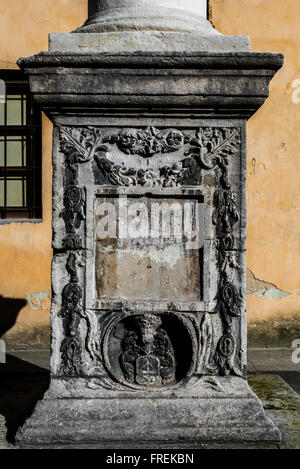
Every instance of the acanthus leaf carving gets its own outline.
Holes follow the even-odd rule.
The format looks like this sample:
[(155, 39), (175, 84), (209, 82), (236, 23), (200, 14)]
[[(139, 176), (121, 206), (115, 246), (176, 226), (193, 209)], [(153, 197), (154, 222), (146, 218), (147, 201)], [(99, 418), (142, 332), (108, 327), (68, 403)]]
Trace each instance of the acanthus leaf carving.
[(86, 163), (93, 159), (96, 152), (103, 148), (102, 143), (102, 134), (99, 128), (95, 127), (72, 127), (62, 126), (60, 129), (60, 149), (66, 158), (66, 164), (71, 168), (73, 168), (80, 163)]
[(106, 148), (102, 143), (102, 134), (99, 128), (90, 126), (86, 127), (60, 126), (59, 130), (60, 146), (60, 151), (65, 155), (66, 168), (64, 182), (65, 189), (64, 200), (65, 209), (62, 214), (65, 222), (67, 235), (63, 243), (65, 249), (79, 249), (82, 247), (80, 238), (74, 230), (79, 228), (82, 220), (84, 219), (80, 205), (83, 205), (85, 195), (81, 192), (81, 199), (79, 194), (82, 190), (77, 187), (78, 171), (78, 165), (91, 161), (97, 152)]
[(228, 156), (233, 155), (239, 151), (240, 139), (239, 129), (235, 128), (224, 128), (202, 127), (196, 132), (196, 137), (191, 139), (190, 144), (191, 146), (185, 154), (187, 156), (193, 156), (196, 160), (201, 168), (208, 170), (212, 169), (217, 166), (221, 169), (221, 184), (229, 190), (230, 186), (228, 179)]

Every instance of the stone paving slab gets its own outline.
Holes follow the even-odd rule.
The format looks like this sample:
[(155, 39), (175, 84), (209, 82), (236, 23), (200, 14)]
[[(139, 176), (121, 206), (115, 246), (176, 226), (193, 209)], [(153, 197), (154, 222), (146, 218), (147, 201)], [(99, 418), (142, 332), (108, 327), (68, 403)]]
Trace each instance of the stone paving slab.
[(262, 371), (267, 372), (290, 371), (300, 372), (300, 364), (293, 363), (292, 356), (294, 350), (289, 348), (279, 348), (267, 349), (260, 348), (262, 349), (248, 349), (248, 368), (250, 372), (260, 372)]
[(300, 449), (300, 397), (284, 380), (284, 379), (277, 375), (250, 375), (248, 379), (250, 386), (262, 401), (265, 411), (278, 427), (281, 431), (283, 439), (282, 443), (279, 446), (280, 449)]

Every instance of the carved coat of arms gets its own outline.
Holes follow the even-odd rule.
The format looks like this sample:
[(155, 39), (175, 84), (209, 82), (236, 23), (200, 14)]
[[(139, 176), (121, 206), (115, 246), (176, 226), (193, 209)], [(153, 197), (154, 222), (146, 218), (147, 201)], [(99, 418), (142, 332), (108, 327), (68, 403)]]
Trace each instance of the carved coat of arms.
[(154, 314), (147, 313), (136, 317), (136, 330), (128, 332), (122, 343), (122, 348), (123, 352), (120, 357), (120, 364), (126, 380), (131, 383), (146, 386), (157, 386), (171, 384), (175, 382), (175, 365), (176, 367), (174, 352), (170, 339), (164, 329), (161, 327), (162, 321), (160, 317)]

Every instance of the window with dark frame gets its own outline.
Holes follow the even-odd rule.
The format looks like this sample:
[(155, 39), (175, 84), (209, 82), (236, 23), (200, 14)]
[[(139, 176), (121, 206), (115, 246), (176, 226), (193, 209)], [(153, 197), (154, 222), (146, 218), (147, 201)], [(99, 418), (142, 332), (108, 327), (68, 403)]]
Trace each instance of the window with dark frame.
[(0, 80), (4, 80), (6, 87), (6, 98), (0, 104), (0, 219), (40, 219), (42, 215), (41, 192), (41, 112), (39, 108), (33, 101), (27, 78), (20, 70), (0, 70)]

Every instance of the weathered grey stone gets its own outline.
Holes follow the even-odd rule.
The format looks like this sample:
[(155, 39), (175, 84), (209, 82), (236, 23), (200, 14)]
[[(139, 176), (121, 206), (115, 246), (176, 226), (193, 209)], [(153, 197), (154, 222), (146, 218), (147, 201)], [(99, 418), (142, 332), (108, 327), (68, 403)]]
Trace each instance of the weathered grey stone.
[[(56, 445), (63, 442), (67, 445), (93, 444), (97, 447), (113, 447), (117, 444), (139, 448), (148, 444), (159, 445), (193, 444), (196, 448), (205, 443), (213, 444), (223, 442), (229, 445), (235, 443), (275, 442), (280, 440), (280, 432), (265, 415), (261, 404), (244, 380), (237, 378), (203, 378), (189, 388), (171, 392), (117, 392), (103, 388), (103, 380), (97, 379), (84, 380), (80, 379), (69, 381), (53, 380), (51, 387), (42, 402), (38, 404), (32, 418), (26, 423), (18, 437), (24, 445)], [(39, 418), (44, 415), (43, 421)]]
[[(94, 445), (98, 447), (118, 445), (172, 445), (233, 444), (280, 441), (280, 432), (266, 416), (259, 401), (249, 388), (246, 379), (246, 322), (245, 299), (246, 200), (245, 191), (246, 165), (246, 121), (261, 105), (268, 95), (268, 83), (282, 63), (282, 56), (244, 52), (185, 52), (77, 53), (83, 34), (78, 34), (78, 41), (70, 40), (74, 51), (42, 53), (19, 61), (19, 66), (28, 74), (33, 95), (54, 123), (53, 148), (53, 239), (54, 255), (52, 273), (53, 295), (51, 313), (52, 330), (51, 383), (50, 389), (18, 435), (19, 444), (34, 446)], [(120, 234), (128, 225), (123, 217), (125, 196), (127, 207), (143, 201), (143, 208), (156, 203), (192, 204), (195, 224), (199, 214), (195, 207), (200, 203), (203, 220), (202, 240), (192, 247), (183, 238), (163, 236), (160, 224), (156, 229), (157, 239), (139, 235), (123, 238)], [(119, 235), (106, 238), (98, 234), (105, 212), (102, 205), (104, 201), (117, 211)], [(105, 29), (101, 17), (97, 14), (82, 30), (112, 31), (115, 23), (120, 31), (120, 21), (107, 20)], [(138, 29), (145, 30), (154, 10), (150, 7)], [(152, 229), (160, 215), (154, 217), (145, 211), (147, 222)], [(106, 33), (101, 32), (96, 36), (87, 34), (86, 45)], [(177, 25), (177, 11), (169, 24), (171, 31)], [(213, 47), (222, 35), (211, 33)], [(165, 21), (163, 6), (158, 21)], [(211, 28), (200, 16), (196, 21)], [(134, 25), (138, 18), (135, 14), (129, 21)], [(130, 28), (126, 19), (122, 23), (126, 31)], [(191, 45), (195, 37), (190, 33)]]
[(128, 54), (136, 51), (151, 52), (189, 52), (213, 51), (217, 52), (234, 51), (250, 51), (249, 37), (243, 36), (225, 36), (213, 28), (206, 18), (206, 0), (190, 0), (186, 3), (182, 0), (156, 0), (150, 3), (143, 0), (117, 0), (108, 2), (104, 0), (98, 2), (98, 11), (80, 28), (73, 33), (65, 34), (49, 34), (49, 52), (102, 52), (119, 54), (124, 52)]
[(178, 52), (199, 52), (204, 51), (225, 52), (230, 51), (235, 52), (244, 51), (246, 52), (250, 50), (249, 36), (234, 36), (195, 34), (181, 32), (143, 31), (123, 31), (121, 32), (99, 33), (73, 33), (63, 34), (53, 33), (49, 35), (49, 51), (54, 52), (67, 52), (71, 51), (80, 53), (91, 52), (121, 53), (124, 52), (129, 53), (141, 51), (158, 52), (172, 52), (175, 50)]
[[(28, 73), (31, 88), (34, 93), (36, 101), (40, 103), (47, 114), (57, 117), (59, 109), (70, 116), (85, 114), (87, 108), (90, 115), (99, 115), (99, 109), (138, 109), (147, 114), (149, 107), (153, 109), (158, 117), (169, 114), (177, 115), (183, 112), (188, 115), (224, 117), (231, 113), (233, 117), (250, 117), (264, 102), (269, 93), (268, 88), (270, 79), (282, 64), (282, 56), (262, 53), (147, 53), (138, 53), (114, 55), (98, 53), (84, 54), (58, 53), (39, 53), (31, 58), (19, 60), (19, 65)], [(132, 119), (136, 118), (136, 112), (131, 111)]]
[(190, 0), (186, 2), (182, 0), (154, 0), (150, 3), (145, 0), (99, 0), (98, 5), (98, 10), (93, 16), (89, 17), (85, 24), (76, 31), (88, 33), (99, 32), (118, 32), (126, 30), (156, 31), (172, 31), (205, 32), (209, 31), (211, 35), (220, 33), (213, 29), (206, 17), (206, 6), (200, 4), (206, 0)]

